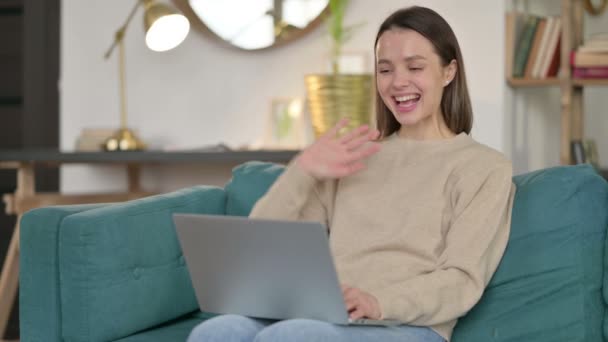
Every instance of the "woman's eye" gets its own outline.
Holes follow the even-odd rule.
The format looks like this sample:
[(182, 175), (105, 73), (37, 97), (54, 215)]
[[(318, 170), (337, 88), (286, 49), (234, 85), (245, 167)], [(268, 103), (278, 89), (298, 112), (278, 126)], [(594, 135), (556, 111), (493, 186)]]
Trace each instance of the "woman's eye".
[(410, 69), (409, 67), (410, 71), (420, 71), (424, 68), (420, 67), (410, 67)]
[(378, 72), (382, 74), (388, 73), (391, 71), (387, 69), (380, 69)]

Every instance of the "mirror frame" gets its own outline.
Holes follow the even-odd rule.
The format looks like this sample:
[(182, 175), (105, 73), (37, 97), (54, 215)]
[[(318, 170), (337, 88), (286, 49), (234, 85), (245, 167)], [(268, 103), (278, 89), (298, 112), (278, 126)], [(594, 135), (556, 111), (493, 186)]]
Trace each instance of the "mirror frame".
[(308, 34), (319, 26), (329, 13), (330, 9), (328, 4), (318, 16), (314, 19), (303, 29), (294, 32), (286, 38), (275, 42), (273, 44), (266, 47), (254, 49), (246, 49), (233, 44), (221, 37), (210, 29), (194, 11), (190, 5), (188, 0), (171, 0), (174, 5), (187, 17), (191, 24), (197, 31), (201, 32), (206, 36), (212, 37), (214, 40), (218, 41), (224, 45), (241, 51), (254, 52), (267, 50), (285, 45), (298, 39)]

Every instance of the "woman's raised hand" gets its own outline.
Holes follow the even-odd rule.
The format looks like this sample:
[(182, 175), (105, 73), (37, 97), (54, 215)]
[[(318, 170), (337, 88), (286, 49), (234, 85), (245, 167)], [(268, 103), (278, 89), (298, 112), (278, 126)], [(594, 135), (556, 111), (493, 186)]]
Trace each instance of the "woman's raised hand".
[(354, 129), (340, 138), (337, 133), (348, 124), (348, 119), (342, 119), (340, 122), (303, 151), (296, 159), (296, 163), (307, 173), (318, 180), (334, 179), (344, 177), (350, 175), (359, 171), (365, 167), (363, 160), (379, 151), (380, 144), (373, 141), (379, 137), (379, 132), (375, 129), (371, 129), (367, 124)]

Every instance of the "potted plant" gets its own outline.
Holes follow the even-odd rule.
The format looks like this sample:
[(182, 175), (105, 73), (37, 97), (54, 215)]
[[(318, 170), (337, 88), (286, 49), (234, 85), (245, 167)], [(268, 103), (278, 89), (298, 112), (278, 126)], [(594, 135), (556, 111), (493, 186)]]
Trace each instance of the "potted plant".
[(328, 74), (313, 74), (305, 76), (308, 105), (315, 134), (318, 137), (336, 124), (343, 117), (349, 117), (349, 129), (354, 127), (371, 122), (373, 85), (373, 80), (371, 74), (346, 74), (340, 71), (340, 61), (343, 46), (350, 38), (358, 25), (345, 26), (343, 20), (348, 0), (329, 0), (329, 14), (327, 18), (328, 31), (331, 43), (330, 54), (332, 72)]

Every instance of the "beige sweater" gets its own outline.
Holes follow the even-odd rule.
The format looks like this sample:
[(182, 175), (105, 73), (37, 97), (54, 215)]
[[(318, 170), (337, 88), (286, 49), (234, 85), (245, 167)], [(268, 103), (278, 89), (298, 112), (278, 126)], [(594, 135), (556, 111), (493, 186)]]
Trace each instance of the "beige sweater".
[(464, 132), (453, 138), (443, 140), (423, 141), (404, 139), (394, 135), (383, 140), (381, 150), (366, 161), (367, 168), (351, 176), (337, 180), (320, 182), (305, 173), (295, 163), (291, 164), (253, 209), (250, 217), (320, 221), (330, 228), (330, 245), (341, 283), (359, 288), (375, 296), (379, 302), (383, 318), (399, 320), (407, 324), (431, 327), (448, 341), (458, 318), (468, 312), (479, 299), (503, 255), (509, 236), (512, 202), (515, 191), (511, 163), (500, 153), (476, 142)]

